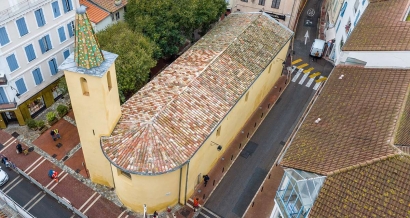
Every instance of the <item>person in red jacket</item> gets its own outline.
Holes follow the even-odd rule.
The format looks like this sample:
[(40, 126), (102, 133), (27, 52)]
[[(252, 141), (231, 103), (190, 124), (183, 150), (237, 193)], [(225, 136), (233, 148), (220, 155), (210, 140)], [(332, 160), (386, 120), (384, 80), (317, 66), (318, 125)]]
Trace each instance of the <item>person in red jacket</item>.
[(193, 205), (194, 209), (194, 211), (198, 211), (197, 210), (199, 206), (199, 200), (197, 197), (194, 201)]

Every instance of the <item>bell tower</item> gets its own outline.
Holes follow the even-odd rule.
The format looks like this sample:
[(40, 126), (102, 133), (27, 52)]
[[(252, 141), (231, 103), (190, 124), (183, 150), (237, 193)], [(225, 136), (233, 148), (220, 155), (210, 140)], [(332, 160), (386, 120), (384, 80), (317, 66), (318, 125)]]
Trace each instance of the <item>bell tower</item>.
[(104, 155), (101, 148), (100, 139), (103, 136), (109, 136), (113, 130), (121, 116), (121, 112), (115, 68), (115, 61), (118, 55), (105, 51), (101, 50), (90, 22), (86, 13), (86, 8), (83, 6), (77, 9), (75, 29), (75, 51), (59, 66), (59, 70), (64, 70), (64, 72), (73, 109), (83, 152), (87, 168), (89, 172), (91, 181), (114, 188), (112, 172), (110, 163)]

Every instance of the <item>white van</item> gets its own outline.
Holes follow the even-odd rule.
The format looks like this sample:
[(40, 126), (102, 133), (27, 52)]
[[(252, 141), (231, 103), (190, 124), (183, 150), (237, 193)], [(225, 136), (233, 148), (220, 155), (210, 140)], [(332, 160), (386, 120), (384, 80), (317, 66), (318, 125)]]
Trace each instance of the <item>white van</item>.
[(325, 45), (325, 41), (320, 39), (315, 39), (313, 43), (310, 51), (310, 55), (313, 56), (322, 57)]

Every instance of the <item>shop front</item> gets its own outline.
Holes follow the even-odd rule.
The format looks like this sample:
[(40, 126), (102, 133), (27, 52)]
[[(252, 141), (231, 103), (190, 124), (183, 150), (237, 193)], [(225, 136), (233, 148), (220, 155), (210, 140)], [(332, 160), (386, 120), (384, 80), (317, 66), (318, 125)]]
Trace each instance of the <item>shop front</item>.
[(58, 89), (58, 81), (56, 81), (33, 96), (13, 109), (4, 110), (0, 110), (0, 128), (6, 128), (9, 124), (13, 123), (17, 123), (20, 125), (25, 125), (25, 121), (30, 118), (34, 119), (37, 116), (47, 108), (51, 106), (63, 93)]

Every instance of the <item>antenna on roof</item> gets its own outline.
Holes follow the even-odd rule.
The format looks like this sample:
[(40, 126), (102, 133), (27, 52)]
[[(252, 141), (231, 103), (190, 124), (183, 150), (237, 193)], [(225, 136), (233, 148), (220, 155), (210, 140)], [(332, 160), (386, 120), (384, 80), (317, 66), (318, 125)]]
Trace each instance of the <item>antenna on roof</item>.
[(314, 121), (317, 125), (321, 120), (321, 118), (318, 118)]
[(344, 75), (342, 75), (344, 74), (340, 75), (339, 79), (341, 79), (339, 80), (343, 79)]

